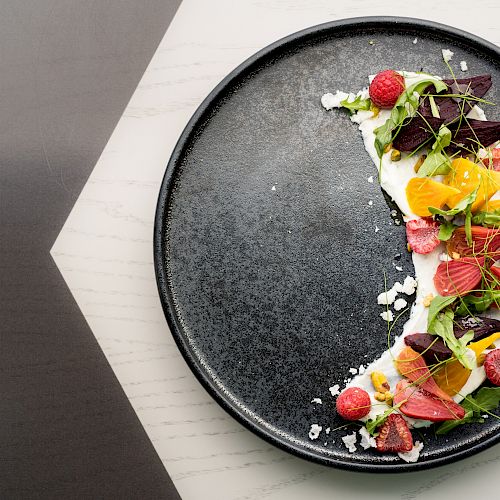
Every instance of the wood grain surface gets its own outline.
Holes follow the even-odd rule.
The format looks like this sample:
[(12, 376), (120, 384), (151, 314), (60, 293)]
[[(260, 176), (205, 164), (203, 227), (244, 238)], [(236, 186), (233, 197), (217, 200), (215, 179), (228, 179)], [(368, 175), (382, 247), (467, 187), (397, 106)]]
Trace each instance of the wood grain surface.
[(425, 0), (411, 4), (395, 1), (382, 2), (379, 6), (370, 1), (282, 0), (211, 0), (184, 0), (58, 238), (51, 253), (161, 459), (184, 499), (303, 499), (369, 498), (374, 499), (463, 498), (494, 487), (488, 478), (494, 476), (500, 461), (500, 446), (495, 447), (468, 459), (433, 470), (401, 475), (370, 475), (341, 471), (305, 462), (275, 448), (253, 435), (224, 412), (205, 392), (186, 365), (168, 331), (158, 298), (152, 262), (152, 230), (157, 195), (167, 161), (181, 131), (200, 102), (228, 72), (259, 49), (287, 34), (312, 25), (336, 19), (366, 15), (397, 15), (431, 19), (469, 31), (498, 44), (500, 39), (497, 23), (500, 7), (496, 1), (479, 0), (472, 9), (464, 0), (448, 4)]

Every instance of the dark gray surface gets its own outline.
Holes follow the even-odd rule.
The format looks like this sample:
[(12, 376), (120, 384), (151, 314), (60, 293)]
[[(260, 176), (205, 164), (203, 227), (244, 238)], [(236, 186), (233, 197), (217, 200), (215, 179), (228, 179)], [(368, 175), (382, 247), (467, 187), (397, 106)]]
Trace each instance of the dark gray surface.
[[(455, 52), (453, 67), (465, 58), (471, 74), (492, 73), (494, 83), (486, 98), (500, 103), (500, 71), (496, 48), (481, 50), (481, 45), (438, 29), (382, 21), (370, 30), (367, 25), (323, 28), (283, 45), (248, 64), (200, 110), (171, 159), (160, 198), (156, 231), (156, 255), (160, 289), (169, 322), (179, 344), (195, 373), (219, 402), (253, 430), (286, 449), (320, 462), (360, 470), (395, 470), (427, 467), (463, 456), (496, 440), (500, 424), (493, 418), (481, 427), (466, 427), (437, 440), (431, 431), (424, 433), (426, 447), (417, 464), (404, 464), (397, 456), (359, 449), (355, 455), (348, 453), (340, 438), (349, 431), (335, 432), (312, 443), (307, 436), (312, 422), (334, 429), (347, 423), (337, 416), (327, 388), (349, 377), (349, 369), (377, 358), (387, 347), (386, 323), (378, 316), (384, 309), (376, 303), (377, 295), (384, 290), (384, 270), (389, 286), (413, 272), (403, 226), (395, 227), (379, 186), (366, 180), (378, 172), (365, 150), (360, 133), (343, 110), (325, 111), (318, 102), (323, 93), (340, 89), (355, 91), (367, 85), (367, 76), (389, 67), (447, 75), (440, 48), (447, 47)], [(399, 252), (404, 273), (394, 269), (394, 258)], [(313, 397), (322, 397), (324, 405), (310, 404)], [(499, 110), (488, 109), (491, 119), (499, 118)]]
[(73, 0), (15, 1), (0, 1), (0, 212), (2, 233), (0, 250), (1, 284), (0, 288), (1, 382), (0, 428), (2, 455), (0, 462), (0, 497), (7, 498), (178, 498), (173, 485), (49, 254), (50, 249), (175, 12), (180, 0), (138, 2), (133, 0), (107, 0), (84, 2)]

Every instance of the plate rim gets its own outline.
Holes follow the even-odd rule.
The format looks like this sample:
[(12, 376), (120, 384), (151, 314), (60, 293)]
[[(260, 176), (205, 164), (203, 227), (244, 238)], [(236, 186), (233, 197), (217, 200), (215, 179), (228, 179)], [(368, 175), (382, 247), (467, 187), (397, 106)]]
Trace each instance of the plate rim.
[(153, 235), (153, 253), (155, 274), (160, 301), (170, 331), (185, 361), (196, 378), (210, 395), (228, 414), (253, 433), (282, 450), (309, 461), (323, 465), (351, 471), (381, 473), (408, 472), (433, 468), (474, 455), (500, 442), (500, 433), (490, 436), (483, 441), (465, 449), (421, 462), (377, 464), (370, 462), (354, 462), (326, 456), (321, 456), (278, 436), (252, 420), (236, 405), (231, 403), (207, 374), (200, 360), (193, 354), (191, 346), (185, 339), (181, 322), (175, 311), (175, 301), (170, 290), (164, 266), (164, 229), (174, 180), (179, 164), (193, 137), (214, 105), (218, 103), (223, 95), (238, 79), (243, 78), (262, 60), (281, 50), (311, 38), (319, 38), (322, 33), (326, 34), (349, 27), (358, 29), (385, 28), (389, 25), (411, 29), (422, 28), (429, 32), (435, 31), (463, 42), (468, 46), (487, 53), (493, 58), (500, 58), (500, 48), (493, 43), (469, 32), (447, 25), (428, 20), (408, 17), (390, 16), (364, 16), (336, 20), (312, 26), (298, 31), (281, 38), (253, 54), (224, 77), (202, 101), (185, 126), (171, 154), (162, 180), (155, 211)]

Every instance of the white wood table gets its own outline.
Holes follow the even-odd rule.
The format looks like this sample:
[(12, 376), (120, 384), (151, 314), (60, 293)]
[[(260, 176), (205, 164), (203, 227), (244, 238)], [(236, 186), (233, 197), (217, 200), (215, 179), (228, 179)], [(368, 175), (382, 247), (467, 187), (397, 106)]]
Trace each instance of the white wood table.
[(192, 375), (169, 333), (158, 298), (152, 260), (153, 219), (158, 192), (167, 161), (181, 131), (196, 108), (213, 87), (232, 69), (262, 47), (294, 31), (330, 20), (367, 15), (397, 15), (428, 19), (457, 27), (499, 44), (500, 3), (492, 0), (441, 2), (422, 0), (418, 2), (347, 0), (184, 0), (117, 126), (51, 252), (142, 424), (183, 499), (321, 499), (464, 498), (497, 493), (493, 482), (500, 463), (500, 445), (465, 460), (432, 470), (394, 475), (361, 474), (332, 469), (306, 462), (275, 448), (245, 429), (215, 403)]

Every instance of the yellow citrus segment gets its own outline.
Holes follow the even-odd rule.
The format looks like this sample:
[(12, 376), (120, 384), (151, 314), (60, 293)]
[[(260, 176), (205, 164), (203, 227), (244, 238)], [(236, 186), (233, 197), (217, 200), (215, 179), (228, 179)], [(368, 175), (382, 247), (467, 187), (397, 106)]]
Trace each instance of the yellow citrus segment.
[(445, 176), (444, 183), (458, 189), (461, 193), (451, 196), (448, 200), (448, 206), (453, 207), (465, 196), (469, 194), (478, 187), (477, 197), (471, 208), (473, 212), (477, 211), (500, 187), (500, 172), (491, 170), (464, 158), (458, 158), (452, 161), (450, 172)]
[(500, 199), (497, 199), (493, 200), (488, 200), (480, 207), (480, 211), (488, 212), (492, 212), (500, 209)]
[(413, 177), (408, 183), (406, 189), (406, 195), (410, 208), (414, 214), (424, 217), (431, 215), (428, 209), (429, 206), (438, 208), (442, 208), (449, 198), (453, 196), (457, 196), (462, 197), (460, 190), (452, 186), (447, 185), (429, 178), (423, 178)]
[[(460, 392), (460, 391), (467, 381), (470, 375), (471, 371), (464, 367), (457, 359), (444, 365), (433, 373), (433, 377), (439, 387), (450, 396), (453, 396)], [(476, 359), (479, 360), (480, 355), (496, 340), (500, 338), (500, 333), (496, 333), (476, 342), (470, 343), (467, 347), (476, 353)]]

